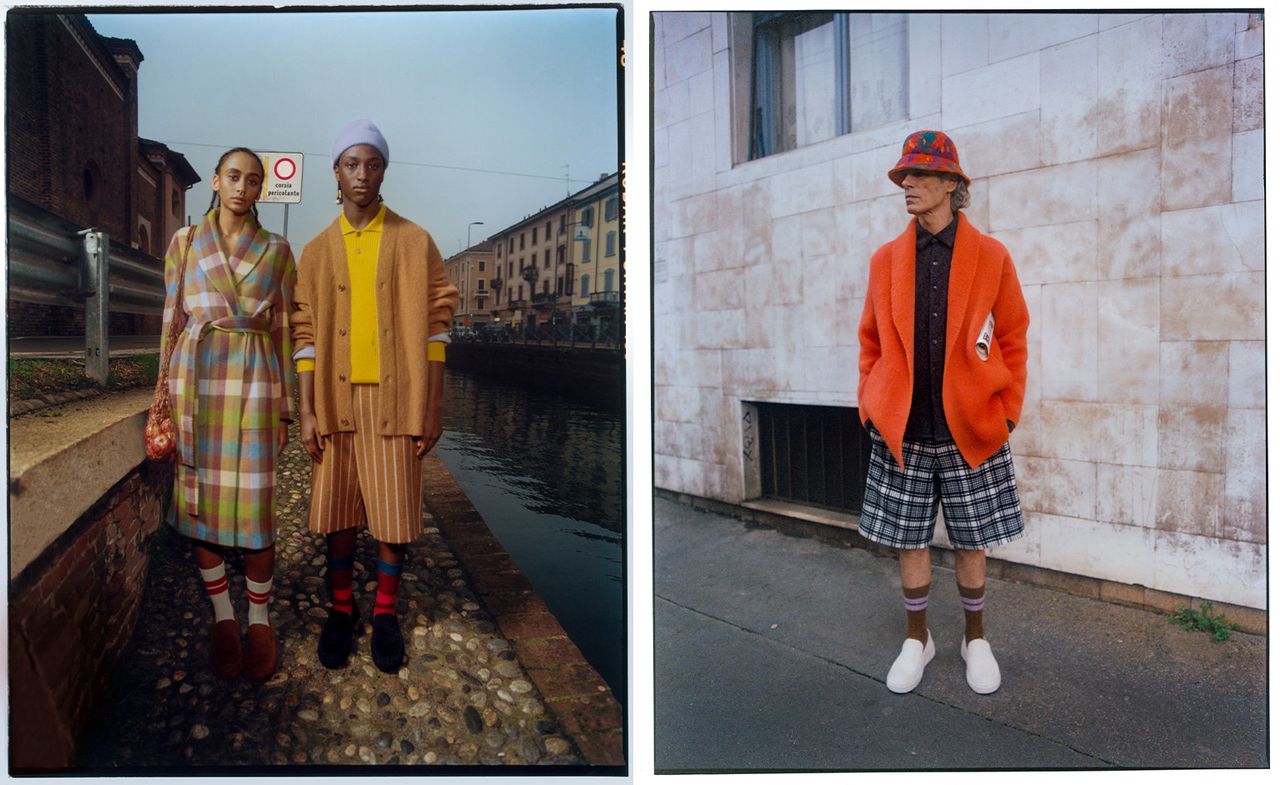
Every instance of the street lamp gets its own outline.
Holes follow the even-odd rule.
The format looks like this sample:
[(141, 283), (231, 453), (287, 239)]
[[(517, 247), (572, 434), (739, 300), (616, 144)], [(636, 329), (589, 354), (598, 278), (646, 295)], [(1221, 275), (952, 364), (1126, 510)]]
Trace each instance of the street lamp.
[(468, 224), (467, 229), (467, 279), (466, 283), (467, 293), (467, 323), (468, 327), (473, 327), (473, 320), (472, 309), (474, 302), (474, 295), (471, 290), (471, 279), (472, 259), (470, 254), (471, 248), (471, 227), (477, 225), (484, 225), (483, 221), (473, 221)]

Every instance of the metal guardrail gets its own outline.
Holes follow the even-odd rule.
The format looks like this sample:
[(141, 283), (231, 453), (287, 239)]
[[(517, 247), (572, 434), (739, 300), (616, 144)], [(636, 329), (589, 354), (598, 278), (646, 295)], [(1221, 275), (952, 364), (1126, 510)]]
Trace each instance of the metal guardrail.
[(597, 324), (591, 323), (544, 325), (517, 327), (489, 325), (475, 330), (455, 329), (450, 333), (452, 341), (460, 343), (533, 345), (585, 349), (622, 350), (622, 337), (621, 321), (609, 321)]
[(127, 246), (113, 246), (107, 234), (92, 228), (83, 228), (10, 194), (7, 225), (8, 241), (8, 297), (19, 301), (66, 306), (83, 306), (85, 310), (85, 348), (86, 374), (100, 384), (106, 384), (108, 369), (108, 312), (162, 314), (165, 298), (163, 268), (151, 257)]

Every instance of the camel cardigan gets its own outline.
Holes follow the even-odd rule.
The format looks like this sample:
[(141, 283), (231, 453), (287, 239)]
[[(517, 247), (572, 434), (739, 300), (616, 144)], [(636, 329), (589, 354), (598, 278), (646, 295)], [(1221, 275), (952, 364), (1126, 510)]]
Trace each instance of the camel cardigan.
[[(442, 255), (426, 230), (387, 209), (378, 254), (376, 278), (380, 400), (378, 421), (380, 435), (423, 435), (428, 395), (428, 337), (449, 331), (460, 292), (447, 280)], [(314, 404), (320, 435), (353, 430), (355, 421), (352, 397), (350, 332), (352, 321), (351, 283), (341, 222), (337, 219), (304, 247), (298, 262), (298, 279), (290, 325), (296, 357), (315, 351)]]
[[(947, 425), (965, 461), (974, 469), (1007, 442), (1010, 422), (1019, 422), (1026, 384), (1028, 311), (1010, 254), (999, 241), (979, 233), (961, 212), (956, 232), (947, 299), (946, 339), (942, 399)], [(899, 237), (879, 248), (871, 258), (868, 290), (859, 329), (859, 415), (863, 422), (873, 422), (902, 467), (902, 446), (913, 392), (916, 225), (915, 218)], [(981, 360), (974, 347), (988, 315), (994, 316), (994, 334), (987, 361)]]

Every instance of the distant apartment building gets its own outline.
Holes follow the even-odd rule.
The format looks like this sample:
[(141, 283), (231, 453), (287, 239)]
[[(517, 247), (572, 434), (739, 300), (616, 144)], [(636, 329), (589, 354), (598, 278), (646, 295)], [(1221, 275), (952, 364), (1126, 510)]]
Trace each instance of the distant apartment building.
[(1263, 161), (1263, 20), (1258, 13), (676, 13), (653, 15), (654, 481), (661, 488), (738, 505), (783, 506), (834, 526), (855, 526), (866, 474), (858, 417), (858, 334), (872, 253), (909, 226), (900, 190), (887, 178), (907, 134), (920, 129), (943, 129), (957, 142), (962, 167), (973, 180), (968, 220), (1009, 248), (1031, 316), (1026, 402), (1011, 440), (1027, 535), (992, 552), (1000, 560), (1097, 580), (1108, 597), (1139, 602), (1152, 591), (1265, 609), (1267, 561)]
[(589, 322), (596, 324), (617, 323), (621, 318), (621, 192), (619, 174), (603, 175), (598, 182), (572, 196), (573, 269), (571, 305), (575, 323)]
[(480, 327), (492, 321), (491, 309), (494, 293), (490, 284), (494, 273), (494, 247), (491, 241), (485, 240), (445, 260), (446, 276), (460, 293), (459, 305), (454, 316), (454, 327)]
[[(40, 13), (11, 9), (6, 17), (6, 123), (7, 191), (11, 203), (25, 203), (77, 225), (105, 230), (113, 244), (129, 246), (153, 257), (162, 257), (172, 234), (186, 222), (186, 191), (201, 179), (183, 156), (161, 143), (138, 137), (137, 73), (144, 56), (133, 41), (100, 36), (83, 14)], [(68, 306), (22, 302), (7, 300), (10, 335), (73, 334), (83, 329), (83, 312)], [(111, 315), (113, 332), (159, 332), (159, 318), (119, 313)]]
[(489, 237), (494, 249), (494, 275), (490, 283), (495, 295), (492, 306), (493, 319), (510, 326), (535, 327), (553, 322), (558, 325), (620, 320), (621, 201), (618, 173), (601, 175), (600, 180)]
[(506, 325), (531, 327), (568, 317), (562, 301), (565, 290), (565, 276), (572, 271), (567, 261), (569, 200), (565, 199), (549, 206), (492, 236), (490, 240), (494, 243), (496, 275), (491, 283), (498, 295), (494, 302), (497, 320)]

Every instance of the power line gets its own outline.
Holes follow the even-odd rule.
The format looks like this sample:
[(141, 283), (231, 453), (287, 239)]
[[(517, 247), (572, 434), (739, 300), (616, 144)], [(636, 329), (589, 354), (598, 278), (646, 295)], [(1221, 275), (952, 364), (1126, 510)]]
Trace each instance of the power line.
[[(571, 179), (570, 178), (508, 171), (445, 165), (420, 162), (393, 160), (389, 162), (401, 165), (416, 166), (466, 172), (520, 177), (560, 181)], [(168, 145), (197, 146), (223, 150), (228, 149), (225, 145), (177, 141), (164, 141)], [(312, 152), (304, 152), (303, 155), (328, 158), (327, 154)], [(572, 178), (574, 182), (590, 184), (596, 181), (580, 178)]]

